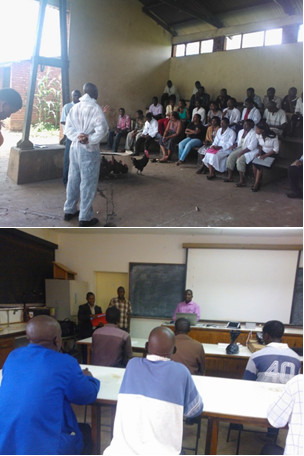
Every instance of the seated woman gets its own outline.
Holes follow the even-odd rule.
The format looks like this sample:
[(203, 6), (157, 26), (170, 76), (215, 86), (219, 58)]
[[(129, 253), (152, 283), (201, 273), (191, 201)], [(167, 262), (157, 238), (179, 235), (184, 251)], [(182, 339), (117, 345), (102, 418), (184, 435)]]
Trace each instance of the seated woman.
[(229, 121), (226, 117), (221, 120), (221, 128), (217, 132), (216, 136), (210, 148), (206, 152), (203, 162), (209, 169), (209, 174), (206, 178), (210, 180), (216, 178), (215, 171), (222, 172), (226, 172), (226, 158), (231, 152), (231, 146), (234, 144), (236, 135), (234, 131), (229, 127)]
[(177, 111), (179, 115), (180, 120), (183, 122), (183, 125), (186, 125), (190, 118), (188, 109), (187, 109), (185, 100), (181, 99), (178, 103), (178, 107)]
[(182, 123), (177, 112), (173, 111), (171, 114), (169, 122), (164, 133), (163, 137), (160, 142), (160, 148), (164, 157), (158, 161), (160, 162), (164, 162), (168, 161), (171, 155), (172, 149), (174, 145), (178, 142), (182, 133)]
[[(279, 150), (279, 143), (277, 135), (273, 132), (265, 122), (261, 122), (256, 125), (256, 131), (258, 142), (258, 148), (259, 150), (256, 156), (263, 160), (267, 157), (273, 156), (278, 154)], [(263, 170), (263, 165), (253, 164), (253, 171), (255, 179), (254, 185), (250, 188), (253, 192), (257, 192), (260, 188), (260, 184), (262, 176)]]
[[(214, 140), (217, 132), (220, 127), (221, 121), (220, 117), (216, 116), (214, 116), (211, 121), (211, 125), (207, 128), (205, 139), (203, 142), (203, 146), (198, 150), (198, 164), (201, 164), (202, 160), (202, 156), (204, 156), (206, 152), (206, 150), (210, 147)], [(200, 174), (204, 173), (204, 165), (202, 165), (195, 173)]]
[(193, 121), (189, 125), (186, 129), (185, 133), (187, 137), (178, 144), (179, 152), (179, 159), (176, 164), (178, 165), (182, 164), (190, 151), (194, 147), (199, 147), (202, 143), (203, 127), (201, 123), (201, 117), (199, 114), (195, 114)]
[(235, 166), (236, 166), (240, 176), (239, 181), (236, 185), (236, 187), (245, 187), (244, 177), (246, 170), (246, 165), (254, 159), (258, 152), (258, 142), (255, 130), (255, 125), (253, 120), (249, 119), (244, 122), (243, 129), (239, 131), (236, 143), (231, 147), (232, 151), (228, 157), (227, 160), (228, 177), (223, 182), (233, 182), (232, 176)]
[(169, 98), (169, 101), (167, 106), (166, 107), (165, 118), (159, 119), (158, 122), (158, 126), (159, 132), (162, 136), (170, 119), (171, 115), (171, 114), (173, 111), (177, 111), (177, 107), (175, 103), (176, 103), (176, 99), (175, 95), (171, 95)]
[(213, 117), (217, 117), (222, 118), (222, 112), (218, 107), (217, 103), (213, 101), (210, 102), (209, 110), (207, 114), (207, 122), (210, 126), (211, 125), (211, 121)]

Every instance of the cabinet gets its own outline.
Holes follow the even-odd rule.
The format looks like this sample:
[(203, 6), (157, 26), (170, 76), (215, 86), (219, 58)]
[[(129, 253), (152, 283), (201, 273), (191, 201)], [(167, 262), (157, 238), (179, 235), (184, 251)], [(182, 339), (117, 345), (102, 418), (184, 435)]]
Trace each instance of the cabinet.
[(45, 279), (46, 303), (47, 306), (55, 307), (55, 316), (57, 320), (62, 320), (66, 318), (72, 318), (77, 316), (79, 305), (80, 305), (86, 302), (86, 295), (88, 291), (88, 283), (86, 282), (73, 280), (51, 279)]

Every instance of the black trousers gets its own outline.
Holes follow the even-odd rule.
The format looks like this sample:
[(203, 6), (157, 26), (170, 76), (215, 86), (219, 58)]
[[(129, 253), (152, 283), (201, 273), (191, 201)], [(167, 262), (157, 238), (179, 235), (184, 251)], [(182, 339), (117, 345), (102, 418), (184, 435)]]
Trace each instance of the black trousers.
[(288, 175), (290, 187), (293, 193), (298, 194), (296, 195), (301, 196), (303, 193), (302, 184), (303, 174), (303, 165), (299, 166), (289, 166), (288, 171)]

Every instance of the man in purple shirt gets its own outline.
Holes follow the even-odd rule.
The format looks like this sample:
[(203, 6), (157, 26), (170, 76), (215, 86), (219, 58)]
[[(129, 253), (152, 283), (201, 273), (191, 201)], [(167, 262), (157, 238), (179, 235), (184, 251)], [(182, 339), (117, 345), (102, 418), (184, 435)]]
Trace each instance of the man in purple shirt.
[(188, 289), (184, 291), (184, 301), (178, 304), (173, 316), (173, 319), (175, 322), (176, 318), (176, 314), (179, 313), (195, 313), (197, 316), (197, 321), (199, 321), (200, 317), (200, 308), (198, 304), (193, 301), (192, 302), (193, 294), (192, 290)]
[(112, 130), (109, 131), (108, 142), (107, 147), (108, 145), (108, 149), (112, 150), (113, 152), (117, 152), (121, 137), (126, 137), (129, 132), (130, 132), (131, 126), (131, 120), (129, 115), (125, 114), (125, 109), (120, 107), (119, 111), (119, 115), (116, 128)]

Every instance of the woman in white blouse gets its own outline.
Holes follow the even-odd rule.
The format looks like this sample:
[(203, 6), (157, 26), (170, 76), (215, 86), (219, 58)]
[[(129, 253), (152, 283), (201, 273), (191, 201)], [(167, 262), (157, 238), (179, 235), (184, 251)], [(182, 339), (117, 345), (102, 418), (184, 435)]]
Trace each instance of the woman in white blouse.
[[(279, 143), (277, 135), (273, 132), (265, 122), (261, 122), (256, 125), (256, 131), (258, 142), (258, 146), (259, 150), (256, 156), (263, 160), (267, 157), (273, 156), (278, 154), (279, 150)], [(263, 165), (253, 164), (253, 171), (255, 179), (254, 184), (251, 189), (253, 192), (257, 192), (260, 188), (260, 184), (262, 176), (263, 170)]]
[(206, 154), (203, 160), (204, 165), (209, 168), (209, 174), (206, 178), (210, 180), (216, 177), (215, 171), (222, 172), (226, 171), (226, 158), (231, 152), (231, 146), (234, 144), (236, 135), (234, 131), (229, 127), (229, 121), (226, 117), (221, 120), (221, 127), (218, 131), (214, 140), (210, 148), (206, 152)]
[(232, 153), (228, 156), (227, 161), (228, 177), (223, 182), (234, 182), (232, 177), (235, 166), (236, 166), (239, 173), (239, 182), (235, 185), (238, 187), (245, 187), (244, 177), (246, 169), (246, 165), (254, 159), (258, 152), (258, 143), (257, 136), (255, 130), (255, 125), (253, 120), (249, 119), (244, 122), (243, 129), (239, 131), (236, 143), (231, 147)]

